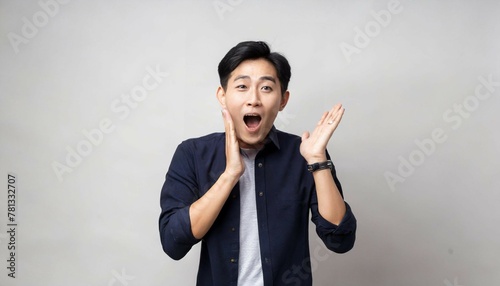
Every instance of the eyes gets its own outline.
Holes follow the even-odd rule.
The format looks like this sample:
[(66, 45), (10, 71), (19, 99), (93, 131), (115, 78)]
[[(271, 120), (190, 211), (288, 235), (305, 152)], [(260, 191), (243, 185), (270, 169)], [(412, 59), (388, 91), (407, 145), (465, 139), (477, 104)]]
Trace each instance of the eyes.
[[(273, 87), (268, 85), (262, 85), (261, 87), (260, 85), (260, 90), (264, 91), (265, 92), (271, 92), (273, 91)], [(239, 91), (244, 91), (248, 89), (248, 86), (247, 86), (243, 84), (239, 84), (241, 85), (237, 85), (236, 88)]]

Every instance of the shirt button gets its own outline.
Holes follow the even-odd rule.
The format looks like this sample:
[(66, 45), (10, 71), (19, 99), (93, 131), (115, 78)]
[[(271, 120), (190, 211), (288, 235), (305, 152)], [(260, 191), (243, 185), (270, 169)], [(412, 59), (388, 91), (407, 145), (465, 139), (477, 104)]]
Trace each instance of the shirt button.
[(231, 258), (230, 261), (231, 263), (235, 263), (236, 261), (236, 259), (235, 258)]
[(261, 168), (263, 167), (263, 164), (262, 163), (258, 163), (258, 167)]
[(234, 232), (235, 230), (235, 228), (233, 226), (231, 229), (231, 232)]
[(265, 194), (263, 192), (259, 192), (259, 196), (263, 197), (262, 196)]
[(232, 197), (234, 199), (236, 199), (237, 195), (235, 194), (233, 194)]

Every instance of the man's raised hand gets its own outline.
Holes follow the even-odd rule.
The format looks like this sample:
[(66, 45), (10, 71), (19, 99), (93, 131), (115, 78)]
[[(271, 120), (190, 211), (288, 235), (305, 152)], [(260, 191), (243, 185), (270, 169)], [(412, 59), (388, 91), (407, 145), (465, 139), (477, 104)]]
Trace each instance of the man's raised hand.
[(324, 113), (320, 120), (318, 121), (317, 125), (311, 134), (307, 131), (302, 134), (302, 142), (300, 146), (300, 152), (301, 154), (309, 164), (326, 161), (326, 152), (325, 154), (326, 147), (331, 137), (341, 120), (345, 110), (341, 104), (337, 104), (329, 111)]

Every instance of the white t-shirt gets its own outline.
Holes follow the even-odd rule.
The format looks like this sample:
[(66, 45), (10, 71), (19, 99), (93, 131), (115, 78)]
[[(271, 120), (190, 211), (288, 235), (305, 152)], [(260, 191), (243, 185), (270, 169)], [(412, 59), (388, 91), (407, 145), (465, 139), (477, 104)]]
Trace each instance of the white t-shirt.
[(255, 181), (255, 171), (254, 166), (255, 158), (259, 150), (255, 149), (242, 149), (243, 158), (245, 165), (245, 170), (239, 181), (240, 197), (240, 218), (239, 243), (240, 247), (238, 263), (238, 286), (263, 286), (264, 284), (261, 259), (258, 226), (256, 202)]

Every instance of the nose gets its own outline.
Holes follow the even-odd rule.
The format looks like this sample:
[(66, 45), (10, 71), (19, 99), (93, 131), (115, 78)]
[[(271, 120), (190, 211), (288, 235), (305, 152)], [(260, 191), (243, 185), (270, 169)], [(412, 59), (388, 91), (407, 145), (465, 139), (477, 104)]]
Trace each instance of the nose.
[(247, 102), (247, 106), (259, 106), (261, 105), (260, 96), (258, 90), (254, 88), (255, 89), (250, 90)]

